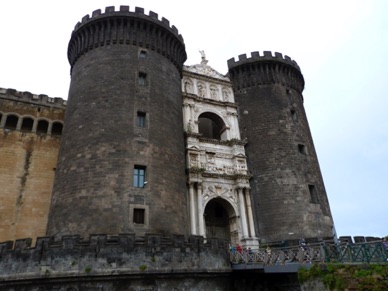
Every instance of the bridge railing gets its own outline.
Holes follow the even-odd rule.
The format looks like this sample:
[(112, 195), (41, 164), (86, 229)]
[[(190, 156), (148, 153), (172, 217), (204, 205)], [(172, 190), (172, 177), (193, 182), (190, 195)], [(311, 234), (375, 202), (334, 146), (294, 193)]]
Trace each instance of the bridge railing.
[(336, 244), (326, 244), (325, 247), (326, 262), (343, 262), (360, 263), (364, 262), (368, 263), (379, 262), (387, 262), (388, 256), (388, 250), (386, 250), (382, 242), (366, 242), (364, 243), (349, 243), (334, 245)]
[(316, 244), (308, 244), (299, 246), (256, 249), (246, 249), (238, 251), (234, 250), (230, 251), (230, 260), (232, 264), (262, 264), (267, 265), (276, 264), (299, 263), (337, 262), (342, 263), (356, 263), (387, 262), (388, 252), (384, 247), (382, 242), (336, 244), (332, 243), (321, 242)]

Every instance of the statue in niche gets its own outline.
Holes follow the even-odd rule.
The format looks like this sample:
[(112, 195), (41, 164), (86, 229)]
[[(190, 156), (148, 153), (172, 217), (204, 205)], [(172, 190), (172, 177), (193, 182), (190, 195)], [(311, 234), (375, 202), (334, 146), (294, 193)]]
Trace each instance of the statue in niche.
[(217, 99), (218, 95), (217, 92), (217, 88), (213, 87), (210, 89), (211, 93), (211, 98), (213, 99)]
[(187, 93), (193, 93), (192, 86), (191, 82), (189, 81), (185, 81), (184, 86), (184, 91)]
[(196, 167), (198, 163), (198, 155), (194, 154), (190, 154), (190, 166), (192, 167)]
[(198, 93), (199, 97), (205, 97), (206, 93), (206, 91), (203, 85), (202, 84), (198, 84)]
[(229, 100), (229, 92), (226, 90), (224, 90), (223, 93), (223, 100), (226, 102), (230, 101)]

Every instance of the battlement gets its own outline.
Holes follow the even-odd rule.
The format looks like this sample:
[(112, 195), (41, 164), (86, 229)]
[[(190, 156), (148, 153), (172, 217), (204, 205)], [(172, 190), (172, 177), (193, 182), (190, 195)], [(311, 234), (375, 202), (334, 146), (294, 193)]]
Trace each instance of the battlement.
[(239, 60), (235, 61), (234, 57), (228, 60), (229, 76), (236, 91), (251, 88), (259, 85), (278, 84), (294, 89), (301, 94), (304, 88), (304, 79), (300, 69), (296, 62), (289, 57), (276, 52), (274, 56), (268, 51), (264, 51), (264, 55), (260, 56), (259, 52), (252, 52), (250, 59), (245, 54), (239, 55)]
[(249, 59), (246, 54), (242, 54), (238, 56), (238, 61), (235, 61), (235, 58), (232, 58), (227, 61), (229, 70), (230, 69), (244, 64), (247, 64), (255, 62), (280, 62), (289, 65), (293, 66), (295, 68), (300, 71), (300, 69), (297, 63), (288, 56), (286, 54), (283, 58), (283, 56), (281, 53), (275, 52), (273, 57), (272, 52), (268, 51), (264, 51), (262, 56), (261, 57), (259, 52), (255, 51), (256, 52), (251, 52), (251, 56)]
[(4, 88), (0, 88), (0, 99), (4, 99), (11, 100), (28, 103), (39, 105), (59, 108), (64, 109), (66, 108), (67, 101), (61, 98), (57, 97), (53, 98), (43, 94), (36, 95), (26, 91), (22, 92), (14, 89), (8, 88), (9, 89)]
[(102, 18), (114, 16), (118, 16), (142, 18), (146, 19), (150, 21), (157, 22), (162, 25), (167, 29), (168, 29), (177, 37), (183, 42), (183, 37), (179, 34), (178, 30), (174, 25), (170, 26), (169, 20), (163, 17), (159, 21), (158, 14), (150, 10), (148, 15), (144, 13), (144, 8), (139, 7), (135, 7), (135, 9), (132, 13), (129, 6), (120, 6), (118, 11), (116, 11), (114, 6), (110, 6), (105, 8), (105, 13), (102, 13), (101, 9), (98, 9), (92, 12), (91, 17), (88, 14), (83, 17), (81, 21), (76, 24), (74, 29), (72, 35), (80, 28), (84, 26), (84, 25), (88, 23)]
[(85, 240), (78, 236), (65, 236), (60, 240), (56, 241), (51, 237), (41, 237), (37, 239), (35, 246), (31, 247), (31, 238), (0, 243), (0, 269), (4, 271), (0, 275), (0, 280), (28, 279), (41, 277), (42, 274), (51, 277), (59, 277), (69, 275), (109, 275), (113, 273), (128, 274), (144, 273), (144, 271), (156, 273), (217, 271), (215, 272), (230, 272), (227, 242), (216, 239), (206, 239), (196, 236), (190, 236), (186, 242), (184, 235), (173, 235), (169, 237), (165, 237), (159, 234), (147, 234), (143, 237), (137, 237), (133, 234), (120, 234), (116, 236), (110, 236), (103, 234), (95, 234)]
[(83, 54), (89, 50), (106, 45), (123, 44), (140, 46), (154, 50), (171, 60), (180, 70), (187, 57), (185, 50), (183, 37), (179, 33), (177, 28), (173, 25), (170, 26), (169, 20), (163, 17), (159, 21), (158, 14), (152, 11), (147, 14), (144, 13), (144, 8), (136, 7), (134, 11), (130, 11), (130, 6), (122, 6), (116, 11), (114, 6), (105, 7), (105, 13), (102, 13), (101, 9), (95, 10), (91, 15), (85, 15), (80, 22), (77, 23), (72, 33), (68, 49), (68, 58), (71, 66), (73, 66), (76, 60)]

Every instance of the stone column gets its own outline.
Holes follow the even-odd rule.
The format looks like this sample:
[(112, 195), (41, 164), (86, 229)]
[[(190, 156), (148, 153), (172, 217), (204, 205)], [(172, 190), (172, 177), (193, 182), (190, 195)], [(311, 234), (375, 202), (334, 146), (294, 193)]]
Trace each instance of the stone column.
[(16, 130), (20, 130), (22, 125), (23, 119), (22, 117), (18, 117), (17, 125), (16, 126)]
[(0, 121), (0, 127), (4, 127), (6, 122), (7, 116), (5, 113), (2, 117), (2, 119)]
[(190, 112), (189, 118), (193, 123), (194, 121), (194, 114), (193, 110), (194, 112), (194, 106), (196, 105), (192, 104), (189, 104), (189, 110), (190, 108), (189, 112)]
[(48, 132), (46, 133), (51, 135), (52, 130), (53, 122), (49, 122), (47, 131)]
[(230, 129), (232, 134), (231, 135), (232, 138), (240, 139), (240, 134), (238, 124), (237, 113), (233, 112), (228, 112), (228, 120), (229, 120), (231, 125), (231, 129)]
[(188, 130), (188, 123), (191, 118), (190, 105), (186, 103), (183, 104), (184, 108), (183, 112), (184, 114), (183, 118), (184, 116), (184, 121), (185, 129)]
[(248, 231), (246, 215), (245, 201), (243, 191), (242, 187), (237, 189), (239, 198), (240, 216), (242, 228), (242, 234), (243, 238), (247, 238), (248, 236)]
[(235, 138), (239, 139), (241, 138), (240, 133), (239, 127), (238, 124), (238, 117), (237, 113), (233, 113), (232, 116), (233, 123), (235, 131)]
[(203, 236), (204, 238), (205, 234), (205, 230), (204, 232), (205, 227), (204, 222), (204, 215), (202, 207), (202, 184), (198, 184), (197, 188), (198, 210), (198, 217), (199, 231), (199, 235)]
[(193, 81), (193, 92), (192, 93), (196, 95), (198, 95), (197, 80), (195, 79), (191, 80)]
[(38, 123), (38, 119), (34, 119), (32, 130), (32, 131), (34, 134), (37, 130)]
[(250, 235), (252, 238), (256, 237), (254, 225), (253, 215), (252, 210), (250, 193), (250, 189), (248, 188), (245, 189), (245, 194), (247, 209), (248, 218)]
[(193, 235), (197, 234), (196, 225), (196, 218), (195, 196), (194, 192), (193, 183), (190, 183), (189, 186), (190, 205), (190, 212), (191, 230), (191, 234), (193, 234)]

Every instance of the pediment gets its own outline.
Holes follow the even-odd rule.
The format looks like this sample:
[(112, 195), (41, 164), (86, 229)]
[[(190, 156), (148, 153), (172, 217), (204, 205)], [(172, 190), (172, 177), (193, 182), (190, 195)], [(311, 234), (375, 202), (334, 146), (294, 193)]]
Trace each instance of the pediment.
[(198, 74), (203, 75), (214, 78), (219, 79), (226, 81), (230, 81), (229, 78), (223, 75), (208, 65), (204, 63), (202, 64), (198, 64), (190, 66), (184, 66), (184, 70), (186, 70), (186, 71)]

